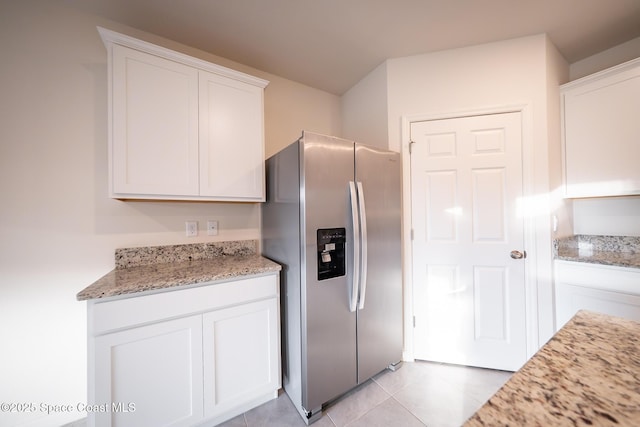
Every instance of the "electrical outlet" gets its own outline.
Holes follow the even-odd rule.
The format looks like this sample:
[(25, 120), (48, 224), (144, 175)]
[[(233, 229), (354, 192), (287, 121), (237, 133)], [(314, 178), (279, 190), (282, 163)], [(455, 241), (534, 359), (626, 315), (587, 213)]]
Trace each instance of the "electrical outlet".
[(211, 236), (219, 235), (218, 234), (218, 221), (216, 220), (208, 220), (207, 223), (207, 234)]
[(186, 221), (186, 236), (189, 237), (194, 237), (198, 235), (198, 225), (197, 221)]

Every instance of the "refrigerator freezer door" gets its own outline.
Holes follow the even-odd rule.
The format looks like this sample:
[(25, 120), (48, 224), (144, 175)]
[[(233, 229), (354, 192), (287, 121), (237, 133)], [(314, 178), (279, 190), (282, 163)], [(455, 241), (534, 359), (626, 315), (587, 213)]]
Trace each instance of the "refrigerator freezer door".
[[(301, 213), (304, 244), (302, 260), (304, 266), (301, 291), (302, 347), (303, 382), (302, 387), (302, 404), (307, 411), (315, 411), (325, 403), (357, 385), (356, 362), (356, 313), (349, 311), (353, 271), (351, 215), (349, 185), (354, 175), (354, 146), (352, 142), (305, 132), (302, 139), (301, 169)], [(345, 228), (346, 244), (346, 271), (344, 275), (318, 281), (318, 251), (317, 240), (318, 230)]]
[(391, 364), (401, 361), (403, 336), (402, 321), (401, 231), (401, 172), (400, 159), (398, 154), (356, 144), (356, 181), (361, 182), (365, 197), (367, 234), (366, 240), (367, 270), (366, 299), (363, 307), (357, 311), (358, 370), (358, 382), (365, 381)]

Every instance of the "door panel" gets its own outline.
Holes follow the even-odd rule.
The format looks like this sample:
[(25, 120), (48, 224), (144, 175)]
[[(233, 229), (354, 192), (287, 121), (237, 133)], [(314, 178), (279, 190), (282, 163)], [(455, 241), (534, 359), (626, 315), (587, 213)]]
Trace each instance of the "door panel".
[(497, 369), (516, 370), (526, 361), (526, 348), (524, 260), (512, 260), (509, 255), (512, 250), (524, 251), (523, 219), (516, 208), (522, 196), (522, 161), (521, 120), (519, 112), (411, 123), (412, 154), (411, 159), (413, 254), (414, 312), (416, 316), (414, 335), (416, 358)]
[(504, 168), (498, 168), (494, 169), (475, 169), (471, 171), (472, 176), (473, 194), (472, 210), (473, 226), (473, 241), (478, 243), (481, 242), (504, 242), (506, 237), (505, 210), (505, 181), (506, 177)]
[(364, 307), (358, 310), (357, 325), (358, 357), (358, 382), (364, 381), (386, 368), (389, 364), (399, 362), (402, 357), (402, 286), (401, 263), (401, 199), (401, 182), (400, 159), (397, 153), (382, 152), (371, 147), (356, 144), (356, 180), (362, 183), (365, 204), (367, 231), (367, 280), (364, 298)]
[(425, 217), (426, 223), (426, 236), (427, 241), (448, 241), (453, 242), (457, 240), (457, 225), (452, 211), (457, 205), (456, 196), (457, 198), (457, 175), (456, 171), (439, 171), (437, 172), (431, 172), (426, 174), (426, 210), (432, 214)]
[[(474, 292), (475, 296), (474, 307), (475, 340), (498, 340), (503, 341), (508, 338), (507, 328), (508, 310), (507, 302), (508, 300), (508, 289), (506, 281), (506, 269), (499, 267), (488, 267), (476, 266), (474, 269)], [(492, 310), (487, 310), (488, 306)]]

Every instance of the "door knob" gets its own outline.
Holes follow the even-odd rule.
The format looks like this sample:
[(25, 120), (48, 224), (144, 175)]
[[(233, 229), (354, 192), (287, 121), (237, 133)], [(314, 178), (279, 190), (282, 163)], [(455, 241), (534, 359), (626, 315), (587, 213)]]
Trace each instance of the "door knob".
[(516, 259), (522, 259), (526, 257), (526, 252), (524, 252), (524, 253), (517, 250), (514, 250), (510, 252), (510, 254), (511, 258)]

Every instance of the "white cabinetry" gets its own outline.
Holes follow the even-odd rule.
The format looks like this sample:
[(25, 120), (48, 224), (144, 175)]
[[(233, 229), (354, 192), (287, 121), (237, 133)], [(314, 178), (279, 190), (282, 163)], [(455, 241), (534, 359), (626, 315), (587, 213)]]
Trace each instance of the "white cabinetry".
[(115, 198), (236, 201), (264, 201), (264, 127), (263, 94), (267, 81), (101, 28), (98, 28), (107, 48), (109, 61), (109, 172), (110, 195)]
[(112, 89), (112, 127), (111, 156), (112, 188), (114, 195), (129, 195), (162, 196), (166, 195), (193, 196), (198, 195), (198, 73), (195, 68), (119, 45), (112, 45), (113, 68)]
[(204, 196), (233, 199), (264, 200), (263, 110), (262, 106), (263, 88), (251, 85), (208, 72), (199, 71), (200, 137), (200, 195)]
[(556, 328), (559, 329), (579, 311), (583, 309), (640, 321), (640, 269), (608, 266), (578, 262), (560, 261), (556, 260), (555, 265), (556, 319)]
[(203, 379), (202, 354), (202, 326), (201, 315), (184, 318), (134, 328), (97, 337), (95, 341), (95, 374), (96, 388), (95, 403), (108, 408), (109, 412), (97, 414), (96, 425), (123, 426), (161, 425), (172, 426), (190, 426), (201, 420), (203, 403), (202, 396)]
[(204, 418), (220, 416), (247, 402), (273, 392), (277, 373), (273, 370), (278, 364), (278, 353), (273, 353), (277, 348), (273, 339), (273, 333), (277, 328), (279, 315), (277, 301), (273, 298), (222, 310), (206, 313), (203, 317), (204, 345), (203, 349), (204, 359)]
[(280, 358), (278, 276), (273, 274), (184, 289), (118, 299), (90, 301), (88, 306), (89, 332), (89, 407), (97, 410), (88, 412), (89, 426), (129, 426), (154, 425), (173, 426), (214, 425), (276, 397), (280, 384)]
[(640, 194), (640, 115), (640, 58), (561, 86), (564, 160), (565, 197), (589, 197), (631, 195)]

